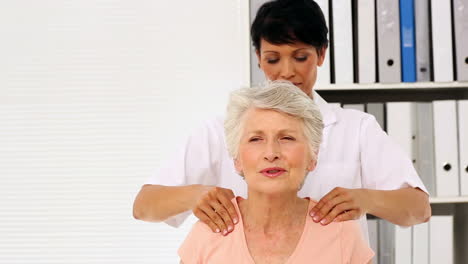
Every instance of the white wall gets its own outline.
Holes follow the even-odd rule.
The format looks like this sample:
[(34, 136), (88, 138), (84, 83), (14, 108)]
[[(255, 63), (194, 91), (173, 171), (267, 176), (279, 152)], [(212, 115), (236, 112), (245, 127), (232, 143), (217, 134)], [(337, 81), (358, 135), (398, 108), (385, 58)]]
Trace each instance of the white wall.
[(241, 0), (155, 1), (129, 1), (107, 0), (79, 1), (14, 1), (0, 2), (0, 263), (177, 263), (176, 250), (191, 224), (177, 230), (163, 224), (145, 223), (132, 219), (132, 202), (141, 185), (151, 173), (201, 120), (223, 111), (229, 91), (248, 83), (248, 1)]

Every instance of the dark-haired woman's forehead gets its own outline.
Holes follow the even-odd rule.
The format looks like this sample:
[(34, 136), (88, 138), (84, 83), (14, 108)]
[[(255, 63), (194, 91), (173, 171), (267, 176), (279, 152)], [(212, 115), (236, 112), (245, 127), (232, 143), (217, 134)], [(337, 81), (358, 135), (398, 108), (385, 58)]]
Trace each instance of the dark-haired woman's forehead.
[(261, 39), (261, 43), (260, 50), (261, 53), (267, 53), (269, 52), (278, 53), (282, 51), (287, 51), (290, 53), (297, 53), (303, 51), (307, 52), (316, 51), (316, 47), (312, 45), (306, 44), (301, 42), (297, 42), (290, 44), (274, 44), (267, 41), (263, 39)]

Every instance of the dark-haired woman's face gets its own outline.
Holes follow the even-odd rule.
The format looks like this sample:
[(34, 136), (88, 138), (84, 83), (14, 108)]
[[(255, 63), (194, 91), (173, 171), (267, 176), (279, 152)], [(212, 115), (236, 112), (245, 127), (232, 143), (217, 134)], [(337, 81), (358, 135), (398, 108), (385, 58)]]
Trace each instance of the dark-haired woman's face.
[(289, 80), (310, 96), (317, 77), (317, 66), (321, 66), (323, 63), (325, 53), (325, 49), (318, 55), (317, 49), (313, 46), (306, 44), (300, 43), (276, 45), (261, 39), (261, 49), (257, 54), (259, 61), (260, 67), (263, 71), (268, 79), (273, 80)]

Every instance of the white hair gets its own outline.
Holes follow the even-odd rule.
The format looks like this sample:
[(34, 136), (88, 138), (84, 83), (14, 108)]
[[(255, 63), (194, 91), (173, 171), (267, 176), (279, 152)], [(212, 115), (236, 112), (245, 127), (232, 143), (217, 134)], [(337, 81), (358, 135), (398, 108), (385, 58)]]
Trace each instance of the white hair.
[(321, 114), (318, 107), (310, 97), (309, 97), (301, 90), (288, 81), (268, 81), (258, 86), (250, 88), (242, 88), (231, 93), (227, 109), (227, 113), (224, 125), (227, 147), (228, 151), (232, 158), (237, 158), (239, 146), (243, 129), (243, 116), (250, 108), (269, 109), (285, 113), (297, 118), (304, 122), (304, 134), (309, 143), (309, 149), (313, 159), (317, 161), (317, 155), (322, 138), (323, 123)]

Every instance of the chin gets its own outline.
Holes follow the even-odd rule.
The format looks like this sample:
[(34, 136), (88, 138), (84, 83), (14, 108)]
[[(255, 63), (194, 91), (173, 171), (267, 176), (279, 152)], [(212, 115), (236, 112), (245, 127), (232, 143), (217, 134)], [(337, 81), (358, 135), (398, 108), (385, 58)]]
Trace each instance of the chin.
[(254, 185), (248, 185), (249, 190), (268, 195), (270, 195), (274, 196), (292, 192), (297, 193), (298, 191), (298, 187), (293, 188), (293, 187), (286, 185), (285, 182), (278, 181), (276, 182), (266, 182), (258, 183)]

